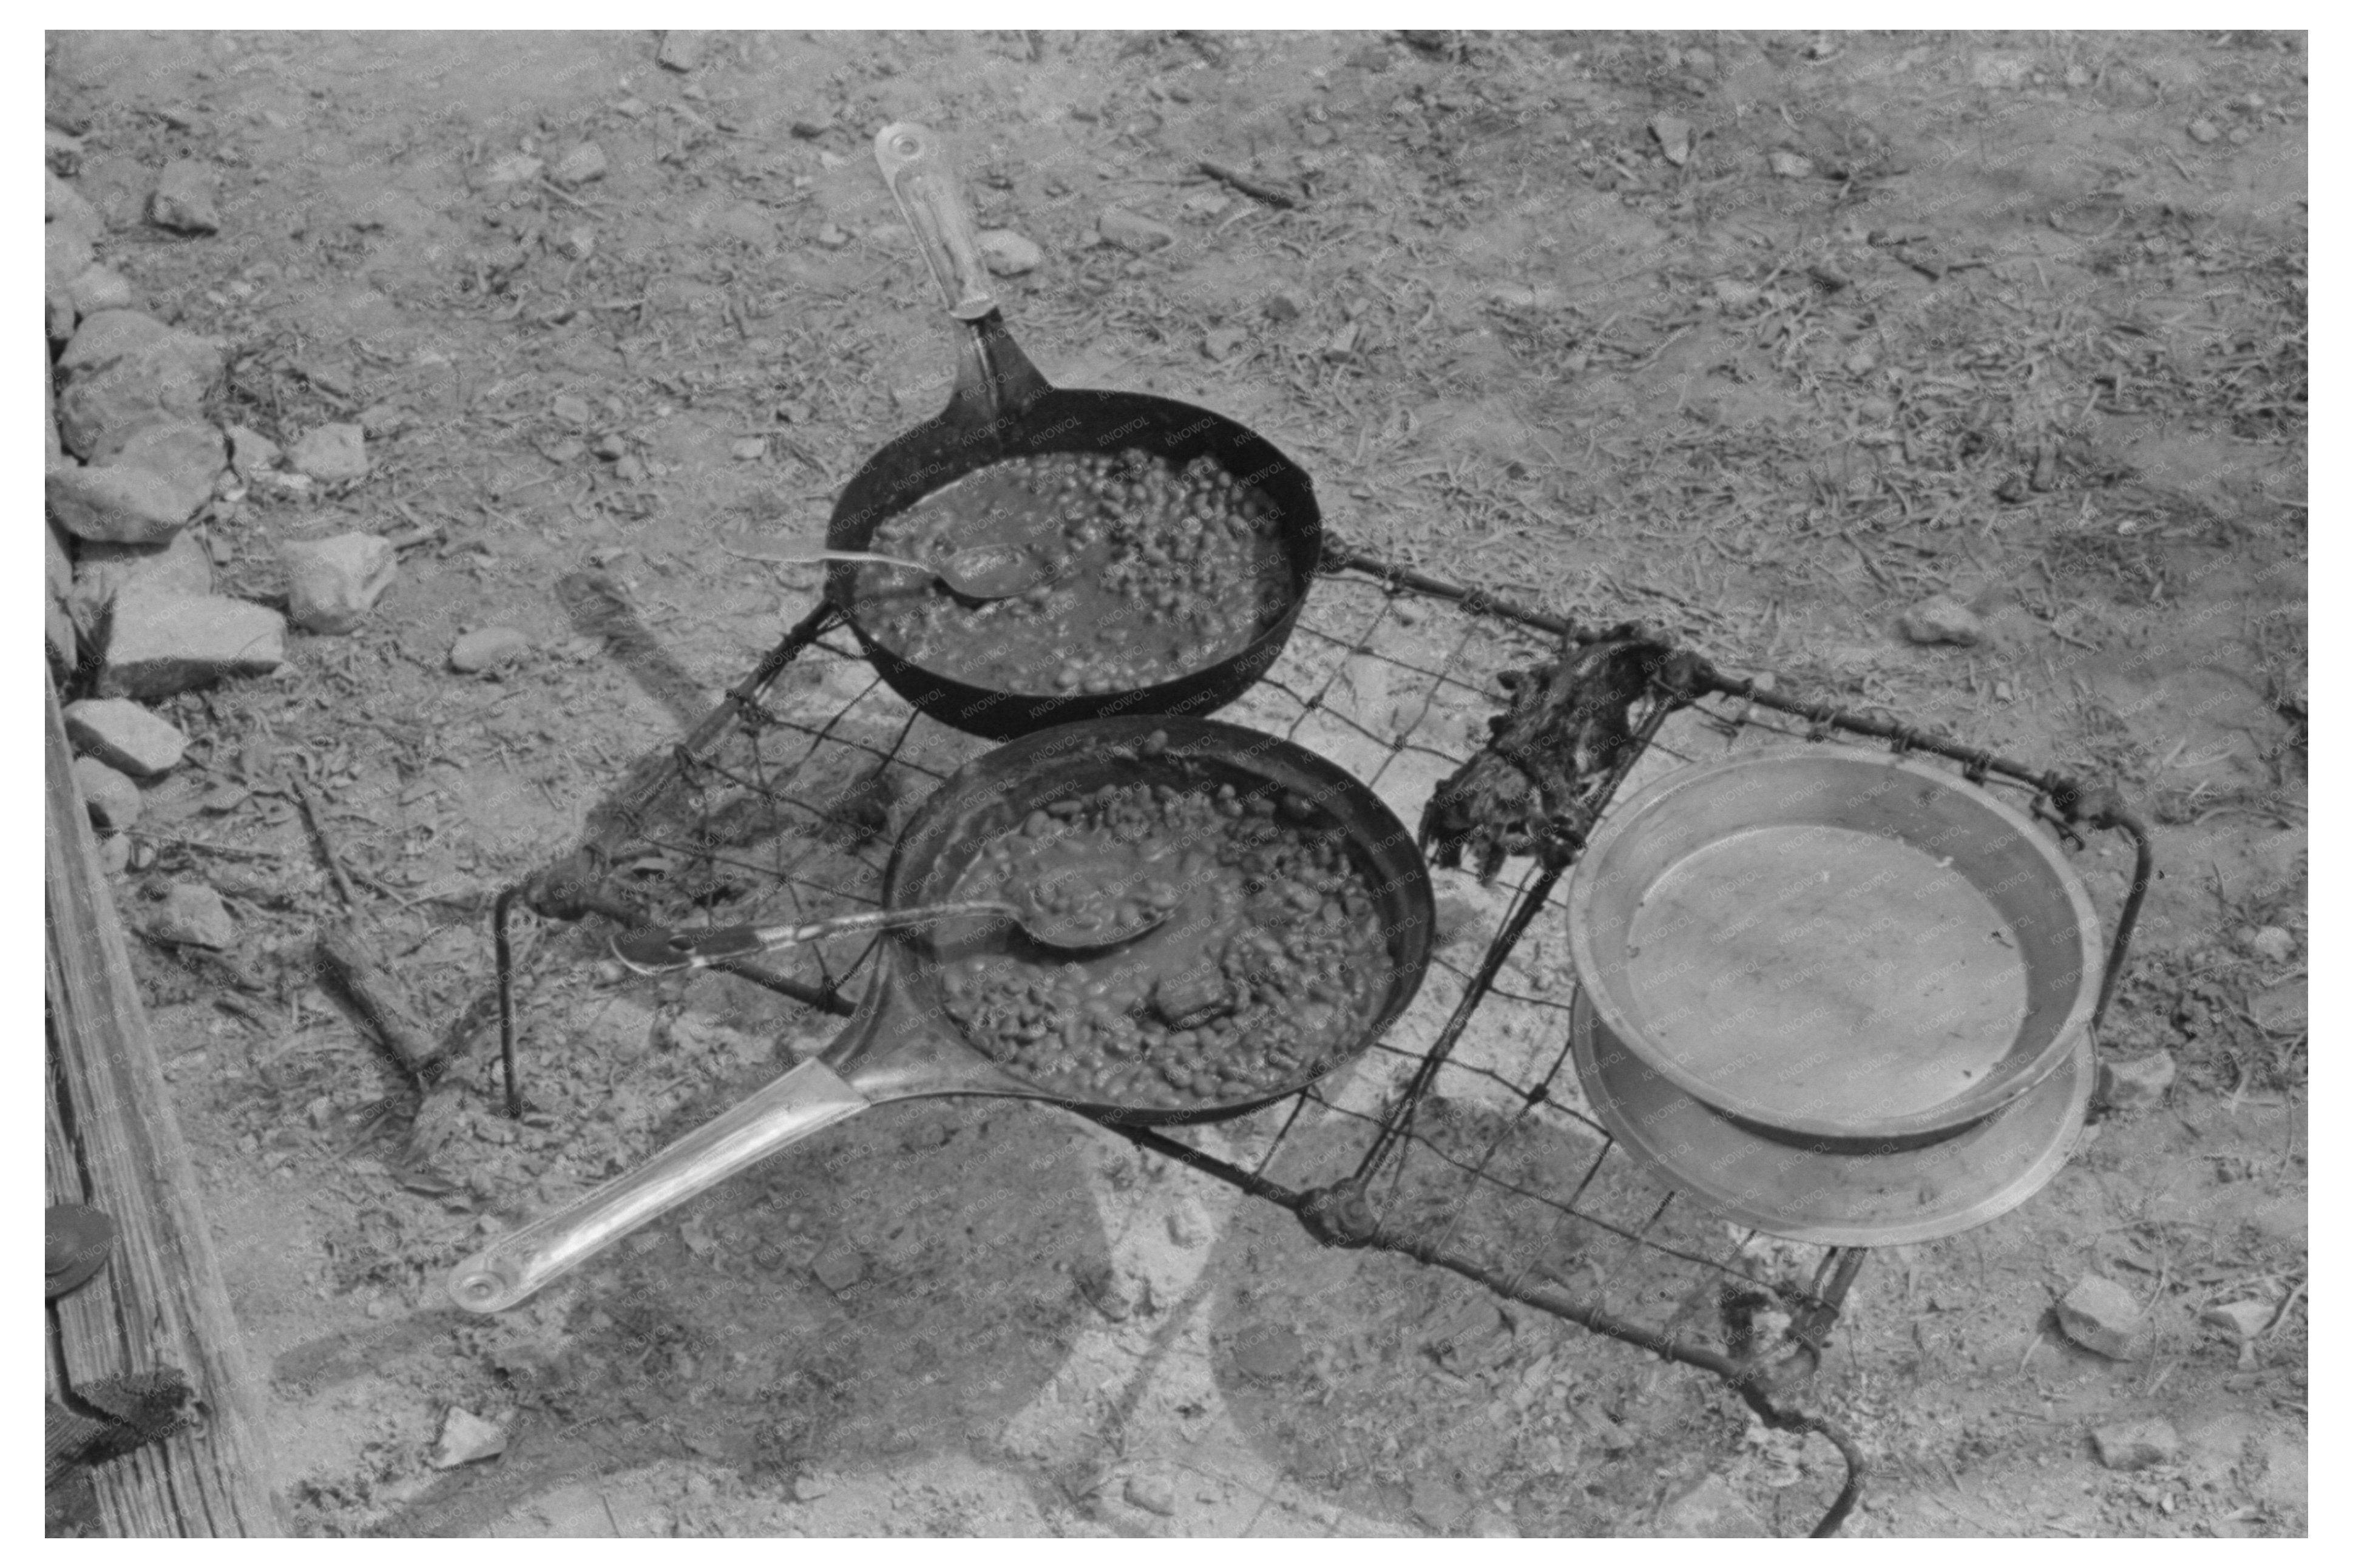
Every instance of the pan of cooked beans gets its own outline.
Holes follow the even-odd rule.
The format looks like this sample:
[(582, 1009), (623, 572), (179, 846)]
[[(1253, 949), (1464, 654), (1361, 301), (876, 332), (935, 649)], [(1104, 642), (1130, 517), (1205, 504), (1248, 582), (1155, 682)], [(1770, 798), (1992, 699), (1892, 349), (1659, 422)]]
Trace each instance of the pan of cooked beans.
[(1014, 342), (974, 243), (971, 217), (935, 134), (903, 123), (878, 135), (876, 157), (948, 301), (958, 359), (946, 408), (882, 447), (842, 489), (828, 527), (826, 547), (934, 563), (978, 547), (1010, 546), (1027, 555), (1039, 579), (1020, 595), (977, 604), (927, 573), (868, 561), (830, 565), (827, 590), (882, 679), (911, 703), (951, 726), (991, 739), (1009, 739), (1042, 727), (1109, 715), (1205, 715), (1244, 692), (1277, 658), (1290, 636), (1323, 555), (1322, 517), (1308, 474), (1253, 430), (1210, 410), (1162, 396), (1050, 385)]
[(1283, 740), (1209, 721), (1156, 717), (1097, 721), (1039, 731), (975, 760), (927, 800), (899, 842), (883, 879), (886, 908), (991, 897), (1048, 912), (1102, 913), (1105, 929), (1136, 929), (1136, 912), (1168, 913), (1129, 942), (1084, 954), (1038, 947), (1006, 921), (971, 916), (880, 937), (873, 975), (859, 1010), (832, 1045), (635, 1170), (497, 1240), (456, 1270), (449, 1289), (460, 1306), (489, 1312), (511, 1306), (647, 1221), (771, 1153), (848, 1116), (890, 1100), (962, 1094), (1050, 1100), (1116, 1124), (1167, 1124), (1238, 1117), (1296, 1093), (1360, 1058), (1413, 1000), (1431, 953), (1432, 889), (1412, 836), (1369, 790), (1335, 764)]

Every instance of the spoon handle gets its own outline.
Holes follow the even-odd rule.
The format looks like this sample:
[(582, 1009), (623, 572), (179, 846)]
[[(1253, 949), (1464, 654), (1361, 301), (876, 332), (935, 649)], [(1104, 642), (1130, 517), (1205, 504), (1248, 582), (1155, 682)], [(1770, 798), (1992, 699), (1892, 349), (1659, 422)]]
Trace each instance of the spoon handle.
[(928, 127), (903, 121), (885, 127), (875, 139), (875, 155), (882, 174), (909, 225), (955, 319), (976, 322), (998, 309), (979, 249), (974, 219), (956, 184), (941, 138)]
[(830, 550), (777, 552), (757, 552), (730, 550), (738, 558), (781, 565), (803, 565), (839, 562), (864, 563), (894, 566), (937, 575), (935, 569), (909, 559), (867, 552)]
[(609, 945), (614, 957), (628, 968), (649, 974), (679, 973), (743, 957), (846, 934), (884, 931), (959, 916), (986, 915), (1019, 916), (1013, 905), (996, 900), (969, 900), (894, 910), (877, 910), (807, 922), (767, 925), (743, 925), (684, 931), (658, 928), (625, 932), (614, 937)]

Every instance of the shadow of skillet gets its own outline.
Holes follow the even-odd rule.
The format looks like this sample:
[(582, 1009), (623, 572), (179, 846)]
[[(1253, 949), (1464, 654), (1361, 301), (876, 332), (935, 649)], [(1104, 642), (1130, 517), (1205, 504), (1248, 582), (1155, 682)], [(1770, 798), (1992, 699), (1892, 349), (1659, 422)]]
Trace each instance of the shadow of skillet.
[[(520, 1407), (508, 1451), (496, 1465), (453, 1471), (386, 1521), (381, 1534), (483, 1535), (520, 1503), (550, 1486), (661, 1458), (686, 1458), (768, 1479), (967, 1447), (1032, 1401), (1063, 1363), (1086, 1307), (1073, 1282), (1108, 1268), (1108, 1247), (1082, 1167), (1082, 1124), (1042, 1105), (966, 1098), (894, 1104), (846, 1122), (718, 1187), (550, 1289), (561, 1329), (531, 1332), (528, 1307), (487, 1323), (446, 1313), (460, 1341), (478, 1339), (506, 1387), (485, 1397)], [(755, 1086), (747, 1083), (673, 1120), (681, 1133)]]
[[(1503, 1298), (1452, 1273), (1390, 1252), (1319, 1247), (1289, 1213), (1268, 1204), (1241, 1205), (1210, 1258), (1212, 1373), (1237, 1426), (1285, 1476), (1360, 1515), (1394, 1523), (1401, 1533), (1468, 1534), (1499, 1513), (1523, 1535), (1647, 1534), (1662, 1480), (1734, 1451), (1741, 1429), (1713, 1379)], [(1386, 1209), (1385, 1224), (1409, 1227), (1491, 1265), (1599, 1303), (1622, 1316), (1721, 1345), (1714, 1275), (1489, 1184), (1416, 1147)], [(1519, 1120), (1470, 1100), (1430, 1095), (1415, 1126), (1437, 1148), (1497, 1180), (1567, 1200), (1600, 1151), (1593, 1136), (1566, 1121)], [(1353, 1170), (1367, 1135), (1364, 1123), (1333, 1118), (1287, 1142), (1268, 1173), (1296, 1187), (1319, 1186)], [(1664, 1194), (1615, 1153), (1577, 1202), (1580, 1210), (1636, 1229)], [(1724, 1226), (1680, 1200), (1648, 1235), (1708, 1257), (1726, 1251)]]

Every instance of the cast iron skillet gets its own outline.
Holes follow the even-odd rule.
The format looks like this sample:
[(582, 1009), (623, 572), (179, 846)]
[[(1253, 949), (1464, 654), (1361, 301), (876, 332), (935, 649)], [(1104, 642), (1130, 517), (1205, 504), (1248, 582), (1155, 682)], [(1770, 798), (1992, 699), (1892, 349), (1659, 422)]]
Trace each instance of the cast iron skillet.
[[(941, 947), (965, 939), (937, 927), (883, 938), (877, 970), (857, 1012), (830, 1047), (638, 1166), (550, 1215), (505, 1236), (457, 1267), (448, 1286), (459, 1306), (482, 1313), (507, 1309), (659, 1215), (784, 1147), (871, 1106), (892, 1100), (963, 1093), (1050, 1100), (1113, 1122), (1157, 1125), (1235, 1118), (1293, 1094), (1364, 1053), (1413, 999), (1431, 954), (1432, 889), (1413, 837), (1373, 793), (1336, 765), (1286, 741), (1227, 724), (1174, 717), (1103, 720), (1039, 731), (969, 763), (926, 801), (899, 842), (884, 876), (883, 904), (893, 909), (942, 900), (987, 841), (1021, 824), (1032, 810), (1113, 784), (1155, 782), (1198, 789), (1230, 782), (1244, 796), (1292, 790), (1315, 800), (1345, 832), (1352, 858), (1373, 888), (1388, 953), (1382, 999), (1356, 1038), (1317, 1068), (1248, 1100), (1189, 1103), (1178, 1108), (1076, 1101), (1053, 1093), (999, 1066), (969, 1044), (944, 1010), (937, 963)], [(1123, 952), (1149, 964), (1157, 941), (1175, 940), (1185, 907), (1176, 919)]]
[(1056, 452), (1115, 452), (1136, 447), (1181, 466), (1198, 456), (1210, 456), (1270, 502), (1293, 581), (1284, 612), (1235, 657), (1153, 686), (1091, 695), (1017, 695), (976, 686), (950, 672), (916, 665), (880, 646), (859, 621), (859, 567), (838, 562), (828, 568), (828, 595), (844, 613), (880, 676), (911, 704), (956, 729), (989, 739), (1008, 739), (1050, 725), (1109, 715), (1206, 714), (1241, 695), (1277, 658), (1292, 632), (1322, 553), (1321, 514), (1308, 476), (1274, 447), (1241, 425), (1192, 405), (1139, 394), (1055, 388), (1030, 363), (1010, 336), (988, 284), (972, 220), (934, 132), (903, 121), (885, 128), (876, 138), (876, 157), (960, 326), (955, 389), (944, 412), (884, 446), (852, 479), (837, 501), (826, 535), (828, 549), (866, 550), (880, 524), (967, 472), (1008, 458)]

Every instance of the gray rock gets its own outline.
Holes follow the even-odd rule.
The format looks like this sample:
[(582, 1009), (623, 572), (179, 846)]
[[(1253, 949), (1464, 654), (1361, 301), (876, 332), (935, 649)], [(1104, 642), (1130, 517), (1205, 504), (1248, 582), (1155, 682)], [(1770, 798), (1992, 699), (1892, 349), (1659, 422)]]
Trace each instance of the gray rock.
[(195, 510), (170, 480), (142, 468), (61, 467), (48, 471), (45, 479), (47, 505), (60, 525), (83, 540), (119, 543), (161, 543), (183, 529)]
[(216, 234), (221, 227), (217, 204), (218, 173), (211, 164), (180, 158), (166, 164), (149, 200), (147, 213), (150, 223), (179, 233), (197, 235)]
[(137, 821), (142, 801), (134, 781), (93, 756), (75, 758), (71, 771), (93, 824), (102, 831), (121, 831)]
[(487, 1421), (460, 1407), (451, 1406), (447, 1414), (442, 1429), (429, 1460), (436, 1469), (449, 1469), (495, 1457), (503, 1452), (508, 1441), (504, 1426)]
[(54, 296), (62, 292), (70, 302), (70, 281), (94, 265), (95, 253), (88, 235), (70, 226), (51, 224), (45, 228), (45, 289)]
[(281, 450), (275, 442), (242, 425), (233, 425), (227, 430), (231, 465), (239, 478), (249, 481), (255, 474), (277, 465), (282, 456)]
[(1677, 167), (1684, 165), (1689, 158), (1693, 138), (1693, 128), (1690, 122), (1676, 116), (1662, 114), (1652, 117), (1649, 123), (1649, 130), (1669, 163)]
[(1711, 1474), (1660, 1508), (1657, 1533), (1663, 1537), (1690, 1538), (1744, 1538), (1768, 1534), (1761, 1520), (1722, 1476)]
[(2170, 1463), (2180, 1454), (2181, 1440), (2170, 1422), (2160, 1417), (2116, 1423), (2095, 1428), (2092, 1436), (2099, 1462), (2107, 1469), (2136, 1470)]
[(1247, 340), (1247, 333), (1238, 327), (1225, 326), (1212, 329), (1203, 335), (1203, 352), (1213, 360), (1223, 361), (1232, 357)]
[(665, 33), (658, 53), (658, 65), (673, 71), (687, 72), (693, 70), (702, 63), (708, 43), (709, 34), (706, 30), (673, 29)]
[(2255, 994), (2250, 1003), (2250, 1011), (2260, 1026), (2272, 1034), (2289, 1035), (2305, 1032), (2308, 1027), (2308, 992), (2306, 978), (2295, 977), (2282, 981)]
[(1900, 626), (1905, 637), (1915, 644), (1950, 644), (1966, 647), (1975, 646), (1983, 640), (1983, 622), (1975, 613), (1950, 597), (1939, 595), (1918, 602), (1905, 612)]
[(812, 1273), (829, 1291), (839, 1293), (859, 1283), (867, 1274), (866, 1261), (857, 1249), (846, 1241), (838, 1238), (826, 1246), (810, 1263)]
[(131, 837), (126, 833), (116, 833), (104, 836), (98, 845), (100, 863), (102, 870), (108, 877), (119, 877), (128, 870), (132, 858), (132, 847)]
[(2258, 929), (2247, 944), (2257, 956), (2274, 963), (2284, 963), (2295, 955), (2295, 940), (2292, 932), (2284, 928), (2274, 925)]
[(54, 288), (47, 290), (46, 300), (47, 336), (51, 344), (62, 344), (70, 338), (76, 322), (76, 314), (70, 295), (64, 288)]
[(134, 778), (157, 776), (168, 772), (181, 762), (187, 743), (185, 736), (174, 726), (134, 702), (120, 699), (90, 699), (71, 703), (63, 711), (63, 721), (69, 737), (80, 751), (119, 773)]
[(1475, 1539), (1519, 1539), (1519, 1532), (1511, 1515), (1494, 1505), (1482, 1505), (1474, 1510), (1468, 1526), (1468, 1533)]
[(295, 441), (288, 455), (290, 465), (298, 471), (322, 481), (330, 482), (363, 479), (368, 471), (364, 430), (358, 424), (330, 424), (311, 429)]
[(577, 185), (602, 178), (608, 171), (608, 162), (603, 148), (595, 141), (586, 141), (573, 148), (558, 160), (552, 171), (553, 179), (563, 185)]
[(2099, 1070), (2098, 1091), (2102, 1102), (2109, 1110), (2137, 1111), (2160, 1104), (2176, 1076), (2176, 1063), (2169, 1053), (2161, 1049), (2134, 1058), (2102, 1060)]
[(480, 184), (486, 189), (495, 190), (531, 183), (538, 178), (545, 167), (544, 161), (533, 155), (517, 153), (494, 160), (482, 170)]
[(1123, 1489), (1125, 1500), (1138, 1509), (1162, 1516), (1172, 1516), (1176, 1510), (1175, 1487), (1166, 1476), (1141, 1472), (1128, 1477)]
[(1425, 1474), (1415, 1477), (1409, 1489), (1409, 1507), (1415, 1517), (1428, 1528), (1445, 1533), (1452, 1533), (1469, 1521), (1474, 1506), (1472, 1500), (1441, 1476)]
[(224, 678), (269, 673), (283, 663), (284, 618), (269, 608), (228, 598), (173, 595), (140, 591), (118, 595), (108, 618), (98, 693), (147, 700), (205, 686)]
[(2120, 1285), (2102, 1276), (2086, 1273), (2057, 1305), (2057, 1317), (2062, 1330), (2076, 1343), (2109, 1359), (2125, 1360), (2141, 1313), (2132, 1296)]
[(215, 570), (208, 549), (192, 531), (181, 531), (162, 545), (93, 542), (83, 545), (73, 571), (71, 594), (68, 602), (79, 633), (96, 643), (114, 598), (127, 591), (140, 590), (174, 595), (202, 597), (212, 594)]
[(87, 317), (103, 310), (133, 309), (137, 303), (136, 294), (128, 279), (113, 268), (94, 263), (73, 278), (66, 288), (79, 317)]
[(75, 187), (51, 171), (47, 176), (45, 186), (45, 226), (53, 231), (59, 228), (79, 235), (88, 244), (105, 233), (107, 226), (103, 215)]
[(451, 668), (462, 673), (479, 673), (501, 668), (529, 651), (531, 645), (528, 636), (515, 628), (493, 626), (469, 631), (456, 639), (448, 657)]
[(349, 634), (356, 626), (397, 576), (396, 552), (389, 542), (374, 533), (352, 532), (315, 541), (290, 542), (280, 546), (280, 556), (290, 577), (289, 613), (295, 624), (312, 632), (332, 635)]
[(55, 672), (61, 680), (74, 673), (79, 668), (80, 653), (79, 635), (67, 607), (52, 597), (47, 604), (45, 615), (45, 644)]
[(1293, 297), (1282, 291), (1269, 296), (1263, 306), (1263, 312), (1271, 321), (1280, 323), (1297, 319), (1303, 313), (1303, 307)]
[(227, 460), (224, 437), (218, 430), (205, 421), (173, 417), (157, 419), (134, 430), (114, 455), (100, 460), (100, 467), (145, 470), (166, 482), (177, 504), (185, 505), (184, 516), (191, 515), (213, 497), (216, 483)]
[(1812, 159), (1789, 150), (1775, 150), (1767, 155), (1768, 167), (1775, 176), (1786, 179), (1802, 179), (1813, 177), (1817, 170)]
[(1134, 253), (1143, 254), (1157, 250), (1174, 243), (1176, 237), (1176, 232), (1166, 225), (1118, 206), (1104, 208), (1098, 219), (1097, 231), (1102, 240)]
[(1009, 229), (994, 228), (979, 231), (978, 250), (990, 272), (997, 276), (1017, 276), (1028, 273), (1042, 263), (1043, 252), (1039, 246), (1022, 235)]
[(2187, 128), (2187, 132), (2192, 141), (2203, 145), (2211, 144), (2220, 139), (2221, 132), (2212, 121), (2200, 116), (2189, 122)]
[(58, 404), (64, 446), (85, 461), (97, 461), (116, 453), (138, 428), (161, 417), (200, 418), (204, 397), (223, 372), (222, 352), (215, 342), (167, 326), (139, 311), (107, 310), (81, 321), (58, 363), (67, 378)]
[(838, 226), (829, 221), (820, 226), (815, 238), (818, 246), (830, 249), (838, 249), (849, 245), (851, 237)]

